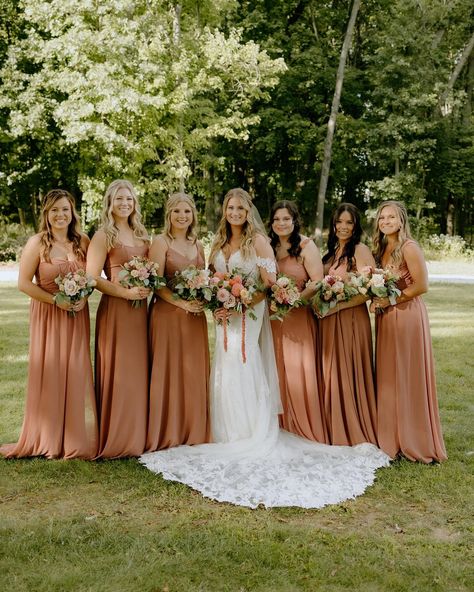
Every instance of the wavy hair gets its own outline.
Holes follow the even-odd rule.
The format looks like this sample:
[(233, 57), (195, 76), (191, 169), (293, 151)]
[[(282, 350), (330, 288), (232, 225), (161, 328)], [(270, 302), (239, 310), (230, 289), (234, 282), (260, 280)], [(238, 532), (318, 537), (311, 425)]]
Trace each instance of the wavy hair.
[(345, 259), (347, 262), (347, 271), (349, 272), (355, 267), (355, 252), (356, 246), (360, 243), (363, 232), (361, 223), (360, 214), (356, 206), (350, 203), (341, 203), (333, 213), (330, 225), (327, 246), (328, 251), (322, 258), (323, 263), (330, 263), (332, 264), (336, 262), (336, 253), (339, 243), (336, 233), (336, 223), (340, 216), (344, 212), (348, 212), (350, 215), (354, 224), (352, 235), (345, 244), (342, 252), (337, 261), (336, 266), (339, 266)]
[(48, 219), (49, 212), (59, 199), (66, 198), (70, 204), (71, 210), (71, 221), (68, 226), (67, 231), (67, 238), (72, 244), (74, 255), (79, 259), (85, 260), (86, 254), (81, 245), (82, 236), (79, 216), (75, 207), (75, 200), (71, 193), (62, 189), (52, 189), (43, 198), (41, 211), (39, 228), (40, 240), (40, 255), (45, 261), (50, 262), (50, 255), (51, 249), (55, 241), (51, 226)]
[(253, 244), (255, 237), (259, 232), (255, 222), (252, 207), (252, 199), (248, 193), (241, 188), (235, 188), (228, 191), (224, 199), (222, 207), (222, 214), (210, 252), (209, 263), (213, 264), (218, 253), (230, 240), (232, 235), (231, 226), (227, 221), (226, 216), (226, 209), (231, 198), (239, 198), (247, 213), (247, 218), (243, 225), (241, 243), (239, 249), (244, 259), (247, 259), (256, 253)]
[(120, 189), (125, 189), (129, 190), (133, 198), (134, 203), (134, 207), (133, 211), (128, 218), (128, 223), (133, 232), (134, 236), (138, 239), (148, 243), (150, 242), (149, 236), (141, 220), (141, 215), (138, 200), (133, 186), (129, 181), (120, 179), (112, 181), (105, 192), (101, 217), (102, 224), (101, 228), (104, 232), (106, 236), (106, 242), (107, 250), (109, 250), (117, 245), (119, 232), (112, 213), (114, 199)]
[(391, 254), (392, 261), (395, 266), (399, 266), (403, 259), (402, 249), (403, 245), (407, 240), (412, 239), (406, 206), (401, 202), (394, 200), (388, 200), (382, 202), (378, 207), (374, 223), (373, 246), (373, 252), (377, 265), (381, 265), (381, 262), (388, 243), (386, 236), (379, 230), (379, 222), (382, 211), (385, 207), (390, 206), (396, 210), (400, 227), (398, 231), (397, 242), (394, 249)]
[(193, 218), (191, 225), (187, 229), (186, 234), (186, 238), (190, 240), (194, 243), (197, 239), (196, 230), (198, 213), (193, 197), (183, 192), (177, 192), (170, 195), (166, 204), (164, 234), (173, 240), (171, 217), (172, 210), (180, 203), (183, 202), (189, 205), (192, 212)]
[(298, 257), (301, 252), (301, 240), (300, 231), (301, 225), (299, 213), (297, 205), (293, 201), (281, 200), (273, 204), (270, 215), (270, 222), (269, 235), (274, 253), (280, 242), (280, 237), (274, 232), (272, 227), (276, 213), (280, 209), (287, 209), (292, 219), (294, 227), (289, 237), (290, 248), (288, 250), (288, 254), (292, 257)]

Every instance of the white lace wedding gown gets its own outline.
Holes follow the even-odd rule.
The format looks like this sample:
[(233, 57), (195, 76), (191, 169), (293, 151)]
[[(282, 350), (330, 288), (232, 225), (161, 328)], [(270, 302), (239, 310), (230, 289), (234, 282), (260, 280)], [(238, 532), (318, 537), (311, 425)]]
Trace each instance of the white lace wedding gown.
[[(279, 401), (278, 382), (265, 300), (255, 306), (256, 320), (250, 319), (247, 313), (245, 342), (246, 364), (242, 359), (241, 318), (233, 316), (227, 327), (227, 351), (225, 351), (222, 325), (216, 327), (215, 357), (212, 364), (210, 401), (212, 433), (215, 443), (192, 446), (182, 446), (142, 455), (139, 460), (151, 471), (162, 474), (164, 478), (186, 484), (211, 499), (254, 508), (260, 505), (268, 507), (296, 506), (306, 508), (316, 508), (335, 503), (360, 495), (374, 482), (376, 468), (389, 465), (389, 457), (372, 444), (362, 444), (352, 447), (330, 446), (309, 441), (279, 429), (278, 420)], [(257, 259), (243, 260), (239, 252), (233, 253), (227, 265), (221, 251), (215, 261), (216, 271), (238, 268), (257, 277), (259, 273), (257, 263), (262, 267), (274, 265), (273, 261)]]

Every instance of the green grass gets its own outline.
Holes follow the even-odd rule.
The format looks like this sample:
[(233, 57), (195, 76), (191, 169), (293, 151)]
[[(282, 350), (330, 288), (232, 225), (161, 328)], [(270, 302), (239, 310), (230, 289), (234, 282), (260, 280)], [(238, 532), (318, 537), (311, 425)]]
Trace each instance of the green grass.
[[(474, 573), (469, 554), (473, 541), (473, 485), (474, 443), (472, 438), (474, 366), (473, 286), (434, 285), (427, 296), (435, 350), (441, 414), (449, 456), (448, 462), (430, 467), (401, 460), (378, 472), (376, 483), (364, 495), (352, 501), (318, 510), (289, 509), (251, 510), (208, 501), (183, 485), (167, 482), (143, 468), (136, 460), (107, 461), (103, 462), (28, 460), (0, 461), (1, 526), (2, 530), (0, 581), (2, 591), (195, 592), (390, 591), (467, 591), (473, 589)], [(0, 394), (0, 442), (15, 441), (21, 426), (27, 365), (28, 321), (28, 300), (11, 285), (0, 284), (1, 357)], [(93, 296), (92, 311), (97, 305), (97, 296)]]

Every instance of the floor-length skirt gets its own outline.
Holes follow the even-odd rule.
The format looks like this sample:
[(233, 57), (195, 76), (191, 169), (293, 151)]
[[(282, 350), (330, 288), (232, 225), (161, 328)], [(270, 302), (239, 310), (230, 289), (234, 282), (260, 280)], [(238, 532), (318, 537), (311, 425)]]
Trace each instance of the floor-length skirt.
[(342, 310), (323, 319), (320, 324), (323, 378), (324, 382), (324, 400), (326, 423), (331, 444), (340, 445), (353, 445), (365, 442), (377, 443), (376, 430), (376, 399), (374, 381), (372, 341), (370, 322), (366, 304), (360, 305)]
[(323, 386), (321, 367), (321, 353), (316, 320), (309, 307), (304, 306), (293, 310), (281, 321), (275, 319), (271, 324), (278, 371), (283, 412), (280, 416), (280, 426), (284, 429), (308, 439), (324, 443), (329, 443), (324, 419)]
[(386, 308), (383, 314), (377, 315), (376, 324), (376, 366), (378, 405), (378, 435), (380, 447), (393, 458), (399, 453), (412, 460), (419, 460), (426, 463), (447, 459), (439, 417), (434, 363), (428, 317), (423, 299), (419, 297), (400, 304)]
[(209, 356), (206, 314), (193, 315), (157, 297), (150, 307), (149, 326), (149, 340), (151, 369), (150, 390), (150, 406), (146, 450), (152, 451), (184, 444), (198, 444), (209, 441), (208, 389), (209, 385)]
[(58, 307), (32, 299), (30, 307), (30, 335), (28, 379), (25, 414), (20, 437), (18, 443), (2, 446), (0, 453), (7, 457), (44, 456), (48, 458), (76, 458), (91, 459), (96, 455), (98, 442), (97, 423), (89, 345), (90, 331), (88, 305), (73, 317)]
[(132, 456), (139, 456), (145, 449), (148, 407), (148, 387), (149, 381), (148, 368), (147, 317), (146, 300), (137, 309), (127, 300), (103, 294), (98, 308), (96, 325), (95, 386), (99, 415), (100, 436), (99, 457), (110, 458)]

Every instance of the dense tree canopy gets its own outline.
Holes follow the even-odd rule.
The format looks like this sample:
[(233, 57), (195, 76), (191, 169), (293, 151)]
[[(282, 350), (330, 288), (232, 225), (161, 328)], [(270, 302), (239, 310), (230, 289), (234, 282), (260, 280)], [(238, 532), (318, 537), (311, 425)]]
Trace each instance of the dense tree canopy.
[[(82, 199), (83, 216), (88, 226), (95, 222), (103, 189), (113, 177), (126, 177), (135, 182), (142, 196), (147, 223), (158, 226), (167, 193), (183, 187), (196, 196), (206, 226), (212, 229), (224, 191), (238, 183), (253, 192), (264, 217), (275, 199), (297, 199), (309, 230), (314, 227), (322, 154), (340, 54), (352, 5), (351, 0), (253, 0), (48, 0), (0, 0), (2, 11), (0, 27), (0, 146), (0, 212), (10, 220), (33, 221), (39, 195), (55, 184), (69, 187)], [(401, 198), (407, 202), (418, 232), (437, 231), (462, 234), (472, 241), (474, 169), (472, 104), (474, 80), (472, 5), (468, 0), (362, 0), (347, 60), (335, 133), (325, 213), (341, 200), (351, 201), (369, 213), (382, 198)]]

